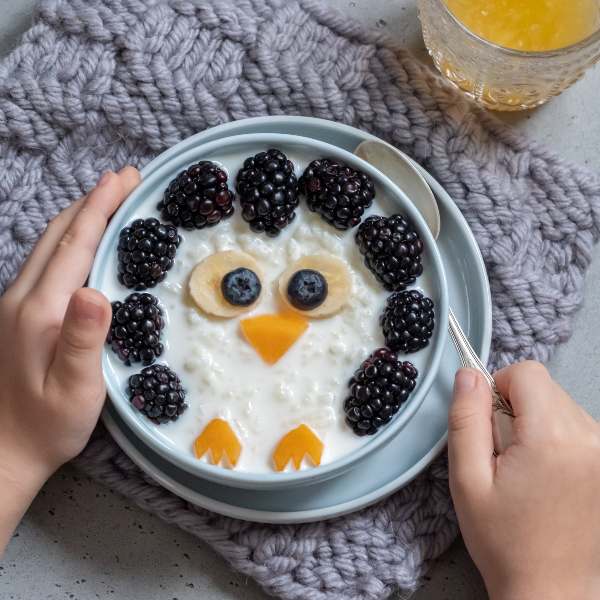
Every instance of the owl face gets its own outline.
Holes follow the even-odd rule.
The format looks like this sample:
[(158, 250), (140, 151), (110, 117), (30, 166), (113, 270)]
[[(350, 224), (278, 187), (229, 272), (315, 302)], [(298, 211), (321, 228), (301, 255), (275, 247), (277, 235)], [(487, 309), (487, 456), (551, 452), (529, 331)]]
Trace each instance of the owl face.
[[(235, 468), (253, 472), (274, 472), (273, 453), (285, 434), (305, 424), (323, 443), (321, 463), (330, 462), (365, 443), (368, 438), (356, 436), (345, 422), (344, 400), (348, 392), (348, 379), (372, 350), (385, 344), (379, 319), (389, 293), (382, 289), (367, 268), (351, 233), (338, 232), (309, 210), (299, 210), (296, 219), (275, 239), (264, 238), (248, 230), (246, 223), (236, 215), (211, 230), (185, 232), (180, 257), (157, 293), (169, 316), (169, 340), (178, 339), (177, 345), (167, 341), (166, 360), (185, 382), (189, 408), (176, 422), (157, 427), (157, 432), (188, 453), (207, 424), (217, 418), (227, 422), (240, 442), (241, 451)], [(327, 298), (318, 306), (304, 310), (294, 307), (287, 291), (293, 275), (303, 269), (322, 273), (327, 285)], [(261, 288), (257, 298), (247, 306), (227, 305), (221, 288), (224, 276), (241, 268), (247, 268), (256, 274)], [(305, 458), (300, 465), (301, 469), (314, 466), (312, 460)], [(210, 452), (200, 458), (210, 463)], [(224, 456), (222, 466), (231, 466)]]
[[(127, 380), (130, 405), (150, 420), (156, 437), (203, 462), (253, 473), (305, 469), (332, 462), (354, 451), (390, 422), (414, 389), (418, 370), (396, 352), (414, 352), (427, 345), (433, 329), (433, 303), (417, 291), (389, 294), (413, 284), (423, 271), (421, 260), (423, 244), (409, 221), (400, 215), (385, 217), (391, 210), (375, 196), (375, 188), (369, 176), (327, 158), (311, 162), (298, 182), (291, 162), (277, 149), (248, 157), (237, 174), (234, 195), (225, 170), (208, 160), (189, 166), (170, 183), (157, 207), (163, 221), (141, 215), (121, 231), (118, 244), (118, 283), (141, 291), (113, 304), (113, 323), (107, 340), (116, 356), (109, 361), (119, 380)], [(133, 376), (128, 369), (138, 361), (147, 366)], [(428, 287), (427, 273), (419, 280)]]
[(226, 319), (243, 316), (247, 313), (255, 313), (261, 302), (265, 283), (274, 289), (277, 296), (278, 312), (243, 318), (241, 322), (241, 331), (246, 340), (267, 364), (276, 364), (310, 325), (308, 319), (325, 319), (336, 313), (346, 304), (351, 292), (350, 274), (344, 261), (334, 256), (324, 253), (304, 256), (292, 262), (279, 276), (276, 281), (267, 281), (259, 264), (251, 255), (238, 251), (227, 250), (213, 254), (201, 261), (192, 272), (189, 283), (190, 296), (198, 308), (206, 314)]

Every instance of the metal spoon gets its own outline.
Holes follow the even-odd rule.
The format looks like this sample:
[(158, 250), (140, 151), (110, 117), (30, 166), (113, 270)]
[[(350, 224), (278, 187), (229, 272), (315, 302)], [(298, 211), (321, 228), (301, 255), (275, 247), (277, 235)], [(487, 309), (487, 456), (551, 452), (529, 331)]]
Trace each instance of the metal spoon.
[[(439, 237), (441, 222), (440, 215), (436, 199), (431, 189), (421, 174), (405, 156), (392, 146), (375, 140), (368, 140), (363, 142), (355, 149), (354, 153), (380, 170), (405, 192), (422, 215), (435, 239)], [(512, 423), (514, 415), (511, 405), (498, 391), (494, 380), (475, 352), (450, 307), (449, 312), (449, 333), (458, 353), (462, 366), (475, 369), (482, 373), (491, 387), (493, 407), (492, 424), (495, 454), (502, 453), (512, 442)]]

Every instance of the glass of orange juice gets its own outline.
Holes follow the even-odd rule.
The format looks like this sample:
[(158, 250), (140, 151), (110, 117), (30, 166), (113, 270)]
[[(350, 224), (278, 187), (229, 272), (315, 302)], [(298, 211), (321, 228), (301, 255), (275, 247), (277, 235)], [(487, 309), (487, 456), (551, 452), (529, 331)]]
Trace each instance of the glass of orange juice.
[(436, 66), (449, 80), (482, 105), (495, 110), (522, 110), (540, 105), (564, 90), (580, 78), (585, 70), (600, 59), (600, 0), (418, 0), (420, 17), (425, 42)]

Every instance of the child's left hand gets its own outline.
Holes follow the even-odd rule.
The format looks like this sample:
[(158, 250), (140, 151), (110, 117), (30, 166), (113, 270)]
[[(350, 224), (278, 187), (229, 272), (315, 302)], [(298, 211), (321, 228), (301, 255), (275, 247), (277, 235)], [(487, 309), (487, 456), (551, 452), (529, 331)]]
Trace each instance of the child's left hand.
[(0, 505), (13, 507), (11, 519), (7, 514), (0, 515), (0, 553), (10, 533), (43, 483), (61, 465), (77, 455), (84, 448), (98, 419), (106, 395), (101, 368), (101, 355), (111, 318), (110, 302), (97, 291), (83, 287), (88, 276), (96, 250), (110, 217), (140, 180), (138, 170), (128, 166), (117, 174), (109, 172), (103, 176), (94, 190), (60, 214), (51, 222), (15, 281), (0, 300), (0, 497)]

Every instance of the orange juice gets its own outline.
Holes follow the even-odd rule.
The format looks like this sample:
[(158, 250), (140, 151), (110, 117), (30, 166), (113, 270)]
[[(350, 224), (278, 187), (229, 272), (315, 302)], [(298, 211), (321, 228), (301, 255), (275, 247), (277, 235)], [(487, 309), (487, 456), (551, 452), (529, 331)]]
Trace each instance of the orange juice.
[(545, 51), (559, 49), (576, 43), (590, 36), (600, 27), (600, 0), (443, 0), (455, 17), (476, 35), (501, 46), (522, 51)]

